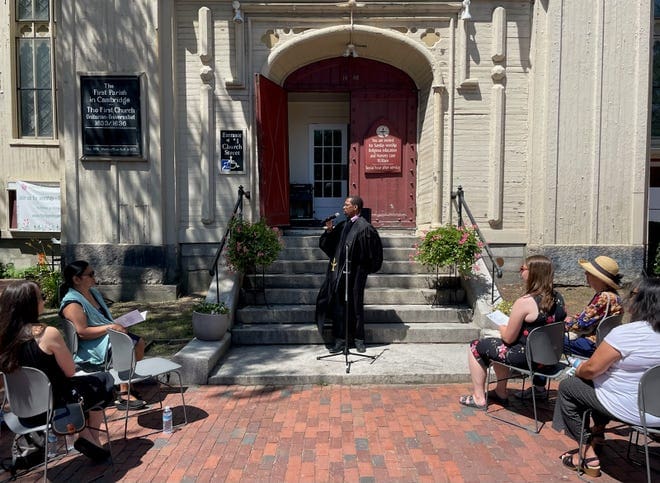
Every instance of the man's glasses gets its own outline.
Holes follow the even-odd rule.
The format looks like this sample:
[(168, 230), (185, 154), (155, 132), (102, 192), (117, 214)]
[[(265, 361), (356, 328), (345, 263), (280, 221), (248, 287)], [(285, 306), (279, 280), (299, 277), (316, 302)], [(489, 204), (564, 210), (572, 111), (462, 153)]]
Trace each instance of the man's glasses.
[(96, 277), (95, 276), (95, 272), (93, 271), (92, 271), (88, 273), (84, 273), (80, 276), (82, 277), (86, 276), (92, 278)]

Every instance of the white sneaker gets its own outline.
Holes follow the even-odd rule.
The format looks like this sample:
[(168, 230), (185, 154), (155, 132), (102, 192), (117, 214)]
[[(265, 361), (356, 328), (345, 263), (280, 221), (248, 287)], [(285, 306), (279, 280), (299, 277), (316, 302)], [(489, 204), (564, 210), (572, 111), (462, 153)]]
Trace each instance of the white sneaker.
[(545, 387), (536, 387), (532, 388), (531, 386), (523, 391), (518, 391), (514, 393), (515, 397), (520, 398), (518, 399), (528, 400), (532, 399), (532, 389), (536, 390), (535, 391), (536, 398), (543, 398), (547, 397), (547, 391)]

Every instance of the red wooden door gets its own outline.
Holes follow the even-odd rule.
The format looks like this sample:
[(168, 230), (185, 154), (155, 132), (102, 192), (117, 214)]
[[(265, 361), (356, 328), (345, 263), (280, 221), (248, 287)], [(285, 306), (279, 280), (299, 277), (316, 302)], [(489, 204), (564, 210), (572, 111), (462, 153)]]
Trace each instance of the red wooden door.
[(286, 90), (258, 73), (255, 78), (257, 132), (260, 200), (260, 212), (270, 226), (290, 225), (289, 205), (288, 121), (287, 96)]
[(416, 92), (409, 89), (397, 90), (371, 90), (367, 87), (363, 90), (355, 90), (351, 92), (351, 112), (349, 166), (349, 194), (359, 194), (363, 199), (366, 207), (371, 209), (372, 222), (375, 226), (410, 227), (415, 226), (416, 168), (417, 161), (416, 144), (416, 131), (417, 101)]

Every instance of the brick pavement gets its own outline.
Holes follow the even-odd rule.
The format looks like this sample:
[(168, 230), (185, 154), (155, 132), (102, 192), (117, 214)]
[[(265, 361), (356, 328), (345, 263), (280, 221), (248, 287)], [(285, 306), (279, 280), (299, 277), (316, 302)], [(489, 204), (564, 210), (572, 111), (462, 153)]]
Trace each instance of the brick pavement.
[[(557, 456), (565, 450), (577, 446), (569, 438), (554, 431), (548, 424), (536, 435), (489, 417), (482, 412), (460, 406), (456, 399), (470, 390), (466, 384), (440, 385), (243, 387), (239, 386), (204, 386), (187, 388), (186, 399), (189, 411), (189, 424), (167, 437), (160, 433), (160, 411), (130, 418), (128, 440), (122, 440), (123, 422), (117, 421), (110, 423), (115, 464), (94, 464), (75, 452), (53, 463), (48, 472), (50, 481), (201, 482), (220, 481), (239, 482), (523, 482), (579, 481), (575, 473), (563, 468)], [(633, 465), (624, 458), (626, 446), (625, 434), (609, 433), (602, 462), (604, 474), (595, 482), (644, 481), (644, 469)], [(174, 424), (182, 420), (179, 394), (171, 391), (164, 400), (174, 407)], [(12, 435), (4, 428), (1, 435), (0, 454), (7, 456)], [(44, 474), (35, 470), (21, 481), (38, 481)], [(143, 393), (154, 392), (154, 386), (141, 386)], [(110, 408), (107, 415), (114, 416), (115, 410)], [(660, 481), (660, 472), (653, 475)]]

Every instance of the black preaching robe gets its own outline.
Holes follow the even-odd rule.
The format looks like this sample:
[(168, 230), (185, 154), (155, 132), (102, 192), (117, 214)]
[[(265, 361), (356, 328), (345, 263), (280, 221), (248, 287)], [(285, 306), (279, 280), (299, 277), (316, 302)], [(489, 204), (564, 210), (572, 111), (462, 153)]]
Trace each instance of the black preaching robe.
[[(333, 335), (338, 338), (347, 339), (356, 338), (364, 340), (364, 292), (368, 274), (377, 272), (382, 267), (383, 255), (382, 244), (376, 229), (363, 218), (359, 216), (353, 223), (349, 220), (337, 225), (332, 231), (323, 233), (319, 241), (319, 246), (330, 259), (326, 272), (326, 277), (317, 297), (316, 312), (317, 326), (321, 332), (327, 318), (332, 319)], [(348, 303), (346, 303), (346, 267), (348, 261)], [(345, 333), (346, 318), (346, 309), (348, 313), (348, 334)]]

